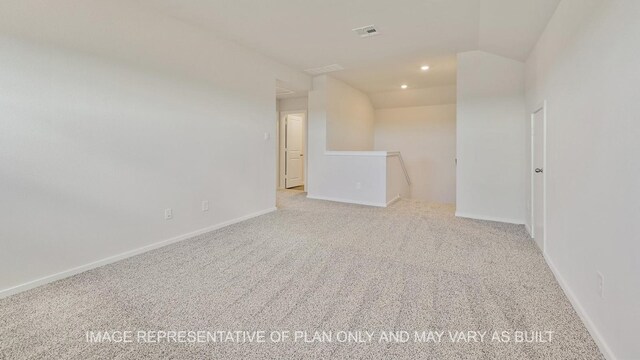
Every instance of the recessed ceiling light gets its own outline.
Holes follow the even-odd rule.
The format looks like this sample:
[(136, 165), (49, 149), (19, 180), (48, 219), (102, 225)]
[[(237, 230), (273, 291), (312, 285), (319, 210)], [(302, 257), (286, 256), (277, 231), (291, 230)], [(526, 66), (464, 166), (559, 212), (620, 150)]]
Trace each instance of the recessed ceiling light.
[(430, 70), (428, 69), (431, 68), (427, 65), (423, 65), (422, 67), (421, 65), (421, 70), (424, 71)]
[(407, 89), (408, 87), (408, 85), (404, 84), (402, 85), (401, 86), (402, 89)]

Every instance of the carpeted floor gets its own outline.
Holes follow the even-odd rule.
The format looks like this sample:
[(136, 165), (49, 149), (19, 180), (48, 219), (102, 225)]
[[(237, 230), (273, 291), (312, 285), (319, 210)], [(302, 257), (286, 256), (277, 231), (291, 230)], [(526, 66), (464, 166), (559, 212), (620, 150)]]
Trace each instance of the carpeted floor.
[[(601, 354), (547, 267), (538, 249), (520, 226), (454, 218), (452, 208), (403, 199), (386, 209), (308, 200), (302, 192), (286, 191), (278, 193), (279, 211), (0, 300), (0, 359), (186, 358), (325, 358), (490, 359), (602, 359)], [(208, 342), (173, 342), (144, 343), (136, 337), (138, 330), (153, 340), (151, 331), (209, 331)], [(86, 331), (133, 331), (132, 342), (87, 342)], [(212, 342), (217, 331), (247, 331), (246, 335), (264, 335), (263, 342), (251, 342), (246, 338), (225, 338), (223, 342)], [(528, 331), (527, 337), (538, 342), (519, 342), (520, 331)], [(314, 331), (324, 331), (324, 335), (313, 340)]]

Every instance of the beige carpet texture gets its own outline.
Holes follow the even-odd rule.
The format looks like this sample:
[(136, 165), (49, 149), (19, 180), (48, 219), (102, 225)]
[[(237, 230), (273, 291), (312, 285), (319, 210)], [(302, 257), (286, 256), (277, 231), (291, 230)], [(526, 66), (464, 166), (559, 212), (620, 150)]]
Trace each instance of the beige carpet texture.
[(307, 199), (301, 191), (278, 192), (278, 211), (99, 268), (0, 300), (0, 359), (344, 359), (603, 359), (602, 355), (547, 266), (541, 253), (522, 226), (455, 218), (453, 207), (402, 199), (385, 209)]

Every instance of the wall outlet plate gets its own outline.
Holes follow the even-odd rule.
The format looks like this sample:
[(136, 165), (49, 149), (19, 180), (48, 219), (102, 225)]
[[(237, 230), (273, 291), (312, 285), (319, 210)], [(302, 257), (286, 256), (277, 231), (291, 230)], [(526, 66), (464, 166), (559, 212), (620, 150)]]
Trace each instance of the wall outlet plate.
[(173, 218), (172, 209), (170, 208), (166, 208), (165, 211), (165, 220), (171, 220)]
[(208, 200), (204, 200), (203, 202), (202, 200), (202, 211), (205, 212), (209, 210), (209, 202)]

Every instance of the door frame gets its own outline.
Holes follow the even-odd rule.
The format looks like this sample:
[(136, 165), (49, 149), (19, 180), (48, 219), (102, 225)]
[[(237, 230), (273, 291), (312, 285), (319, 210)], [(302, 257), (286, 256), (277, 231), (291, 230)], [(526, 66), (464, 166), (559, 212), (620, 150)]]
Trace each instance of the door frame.
[(542, 210), (543, 239), (542, 246), (543, 254), (546, 253), (547, 247), (547, 102), (545, 100), (530, 113), (530, 125), (531, 133), (530, 140), (531, 144), (530, 153), (530, 167), (531, 205), (530, 222), (531, 220), (530, 234), (534, 240), (536, 235), (535, 216), (536, 211), (535, 204), (535, 177), (536, 177), (534, 160), (535, 156), (536, 145), (534, 137), (535, 133), (535, 115), (542, 112), (542, 127), (543, 131), (542, 148), (542, 198), (543, 199)]
[(284, 139), (284, 124), (287, 115), (302, 115), (303, 137), (303, 152), (304, 156), (303, 169), (303, 183), (306, 192), (307, 178), (307, 163), (308, 159), (307, 152), (307, 141), (308, 135), (307, 110), (292, 110), (288, 111), (280, 111), (277, 123), (277, 169), (278, 180), (277, 183), (277, 189), (285, 189), (285, 183), (284, 164), (286, 161), (284, 150), (282, 146)]

